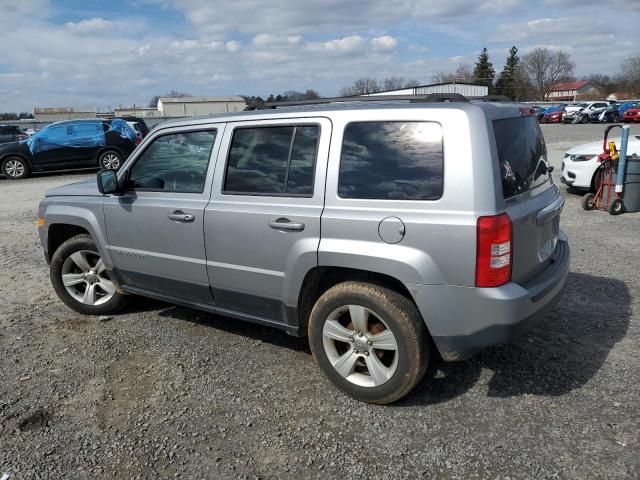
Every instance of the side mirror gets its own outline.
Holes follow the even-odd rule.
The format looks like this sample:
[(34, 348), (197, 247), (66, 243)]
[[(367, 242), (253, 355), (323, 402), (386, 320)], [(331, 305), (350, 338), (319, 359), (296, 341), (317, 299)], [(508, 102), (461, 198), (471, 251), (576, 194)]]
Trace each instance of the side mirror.
[(116, 173), (114, 170), (107, 169), (103, 169), (98, 172), (97, 177), (97, 183), (98, 189), (102, 195), (109, 194), (118, 194), (120, 190)]

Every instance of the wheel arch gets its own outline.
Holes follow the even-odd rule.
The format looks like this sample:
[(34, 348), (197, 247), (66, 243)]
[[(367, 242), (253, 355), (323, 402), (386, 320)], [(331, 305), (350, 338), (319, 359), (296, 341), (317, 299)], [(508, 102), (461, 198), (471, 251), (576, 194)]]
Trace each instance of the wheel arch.
[(126, 159), (126, 157), (122, 151), (122, 150), (115, 146), (109, 145), (107, 145), (102, 147), (98, 150), (95, 158), (96, 162), (99, 162), (100, 157), (105, 153), (111, 151), (115, 152), (116, 153), (121, 156), (122, 162), (123, 164)]
[(316, 266), (307, 272), (301, 285), (298, 297), (297, 312), (298, 322), (301, 334), (306, 334), (310, 314), (313, 307), (320, 296), (330, 288), (345, 281), (359, 281), (374, 284), (385, 287), (405, 297), (415, 304), (413, 297), (404, 283), (392, 276), (383, 273), (347, 267), (333, 266)]
[(30, 159), (25, 156), (24, 154), (20, 153), (5, 153), (7, 154), (0, 155), (0, 165), (7, 159), (13, 157), (18, 157), (23, 160), (28, 164), (29, 168), (32, 168), (32, 165)]
[(89, 234), (94, 241), (99, 252), (107, 268), (112, 268), (113, 264), (109, 251), (107, 247), (108, 243), (105, 231), (99, 219), (102, 215), (101, 204), (98, 211), (88, 208), (59, 204), (48, 205), (43, 215), (45, 219), (45, 225), (41, 231), (41, 240), (45, 250), (45, 257), (49, 261), (58, 247), (65, 241), (78, 234), (84, 233)]

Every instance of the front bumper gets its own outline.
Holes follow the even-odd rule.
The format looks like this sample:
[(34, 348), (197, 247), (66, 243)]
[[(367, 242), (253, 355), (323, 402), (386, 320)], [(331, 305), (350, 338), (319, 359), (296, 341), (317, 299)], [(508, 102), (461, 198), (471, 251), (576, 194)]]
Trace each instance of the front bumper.
[(512, 283), (496, 288), (480, 288), (442, 285), (411, 285), (410, 289), (441, 355), (445, 361), (454, 361), (466, 359), (482, 349), (490, 346), (507, 343), (517, 338), (534, 326), (557, 304), (563, 294), (568, 276), (570, 259), (570, 250), (567, 240), (560, 240), (548, 267), (535, 277), (522, 285)]

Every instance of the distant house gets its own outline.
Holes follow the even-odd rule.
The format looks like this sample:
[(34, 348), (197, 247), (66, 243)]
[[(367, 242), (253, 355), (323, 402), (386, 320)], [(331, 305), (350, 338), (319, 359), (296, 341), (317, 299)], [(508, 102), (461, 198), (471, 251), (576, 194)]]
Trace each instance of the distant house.
[(595, 97), (601, 94), (599, 86), (589, 81), (584, 80), (582, 81), (569, 82), (556, 84), (549, 95), (549, 100), (558, 101), (575, 101), (583, 99), (589, 99), (586, 97)]
[(160, 115), (164, 117), (181, 117), (243, 111), (246, 106), (245, 100), (239, 96), (229, 96), (225, 97), (180, 97), (176, 98), (170, 97), (162, 97), (158, 100), (157, 109)]
[(48, 107), (44, 108), (36, 107), (33, 111), (35, 121), (42, 122), (54, 122), (68, 120), (92, 118), (96, 118), (96, 112), (95, 108), (71, 107)]
[(445, 94), (450, 93), (455, 93), (471, 97), (488, 96), (488, 87), (486, 86), (468, 83), (454, 82), (449, 82), (447, 83), (439, 83), (399, 89), (380, 92), (369, 95), (423, 95), (435, 93), (441, 93)]

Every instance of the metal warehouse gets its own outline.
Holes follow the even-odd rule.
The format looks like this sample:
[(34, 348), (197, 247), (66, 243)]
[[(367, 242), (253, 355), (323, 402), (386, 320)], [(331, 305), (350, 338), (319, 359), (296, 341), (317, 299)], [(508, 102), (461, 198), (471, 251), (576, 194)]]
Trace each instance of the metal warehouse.
[(66, 120), (96, 118), (96, 112), (95, 108), (75, 107), (64, 107), (42, 108), (35, 107), (33, 110), (35, 121), (40, 122), (54, 122)]
[(169, 97), (161, 97), (158, 101), (157, 108), (160, 116), (167, 117), (182, 117), (242, 111), (246, 107), (246, 103), (242, 97), (238, 96), (227, 96), (225, 97), (181, 97), (177, 98)]
[(471, 97), (488, 95), (488, 87), (486, 86), (467, 83), (449, 82), (451, 83), (442, 83), (426, 85), (387, 91), (371, 94), (372, 95), (420, 95), (436, 93), (456, 93)]

